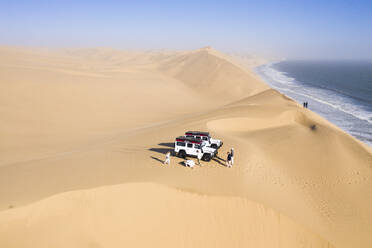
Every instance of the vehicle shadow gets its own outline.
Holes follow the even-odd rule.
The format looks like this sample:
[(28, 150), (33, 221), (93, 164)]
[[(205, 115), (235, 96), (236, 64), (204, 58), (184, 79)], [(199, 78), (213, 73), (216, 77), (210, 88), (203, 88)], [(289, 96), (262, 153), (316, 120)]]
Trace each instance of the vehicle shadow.
[[(174, 143), (160, 143), (157, 145), (166, 147), (168, 148), (150, 148), (147, 150), (151, 151), (164, 155), (168, 152), (170, 152), (172, 158), (177, 156), (174, 153)], [(220, 156), (216, 156), (210, 160), (213, 161), (217, 163), (222, 166), (226, 167), (226, 160), (219, 157)], [(149, 157), (163, 164), (164, 160), (152, 156)], [(186, 166), (184, 162), (185, 161), (182, 161), (178, 163), (179, 165)]]
[(173, 149), (165, 148), (151, 148), (147, 150), (152, 151), (162, 154), (166, 154), (167, 152), (171, 152), (171, 156), (172, 154)]
[(174, 148), (174, 143), (173, 142), (171, 143), (160, 143), (157, 145), (162, 146), (173, 148)]

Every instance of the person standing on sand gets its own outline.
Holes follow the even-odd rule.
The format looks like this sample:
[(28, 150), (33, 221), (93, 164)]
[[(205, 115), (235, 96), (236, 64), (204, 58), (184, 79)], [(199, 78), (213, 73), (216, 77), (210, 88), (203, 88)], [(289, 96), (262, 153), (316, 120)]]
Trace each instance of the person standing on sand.
[(201, 165), (200, 161), (202, 157), (202, 152), (198, 150), (197, 151), (197, 159), (198, 165)]
[(169, 151), (166, 153), (165, 160), (163, 163), (165, 165), (166, 164), (170, 165), (170, 152)]
[(231, 153), (231, 167), (234, 163), (234, 148), (231, 148), (230, 155)]
[(303, 108), (306, 108), (306, 102), (303, 102)]
[(232, 166), (231, 163), (231, 153), (229, 152), (227, 152), (226, 166), (229, 168), (233, 167)]

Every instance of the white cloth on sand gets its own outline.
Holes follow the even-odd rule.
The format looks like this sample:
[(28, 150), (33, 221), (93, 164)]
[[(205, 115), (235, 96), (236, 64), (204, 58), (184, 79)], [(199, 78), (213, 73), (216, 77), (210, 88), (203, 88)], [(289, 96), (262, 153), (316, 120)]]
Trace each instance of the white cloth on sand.
[(192, 168), (195, 166), (195, 162), (192, 160), (185, 160), (185, 166)]

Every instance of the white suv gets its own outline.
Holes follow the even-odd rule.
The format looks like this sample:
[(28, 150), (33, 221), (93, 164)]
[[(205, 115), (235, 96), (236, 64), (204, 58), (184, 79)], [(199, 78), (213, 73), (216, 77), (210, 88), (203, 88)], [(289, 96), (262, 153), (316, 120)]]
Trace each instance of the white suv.
[(220, 148), (223, 144), (224, 143), (220, 140), (211, 138), (211, 137), (208, 132), (192, 131), (188, 131), (185, 133), (185, 137), (190, 138), (194, 138), (200, 140), (201, 140), (204, 142), (209, 146), (216, 149)]
[(201, 155), (201, 159), (205, 161), (210, 161), (217, 154), (217, 150), (214, 148), (206, 146), (205, 142), (199, 139), (184, 137), (185, 136), (181, 136), (176, 138), (174, 150), (177, 156), (182, 158), (186, 158), (186, 156), (190, 156), (197, 157), (198, 153), (198, 151)]

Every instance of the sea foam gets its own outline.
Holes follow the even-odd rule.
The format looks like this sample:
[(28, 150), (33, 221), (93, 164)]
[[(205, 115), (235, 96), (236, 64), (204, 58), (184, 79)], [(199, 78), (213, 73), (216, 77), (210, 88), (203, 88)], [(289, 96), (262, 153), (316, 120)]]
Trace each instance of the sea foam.
[(261, 65), (255, 69), (256, 73), (260, 75), (270, 86), (295, 100), (301, 104), (306, 101), (309, 102), (310, 109), (324, 117), (341, 128), (365, 142), (372, 145), (372, 136), (369, 130), (372, 130), (372, 111), (363, 105), (358, 99), (354, 99), (347, 96), (338, 91), (316, 86), (308, 83), (301, 82), (290, 76), (286, 73), (275, 68), (275, 63), (271, 63), (269, 64)]

